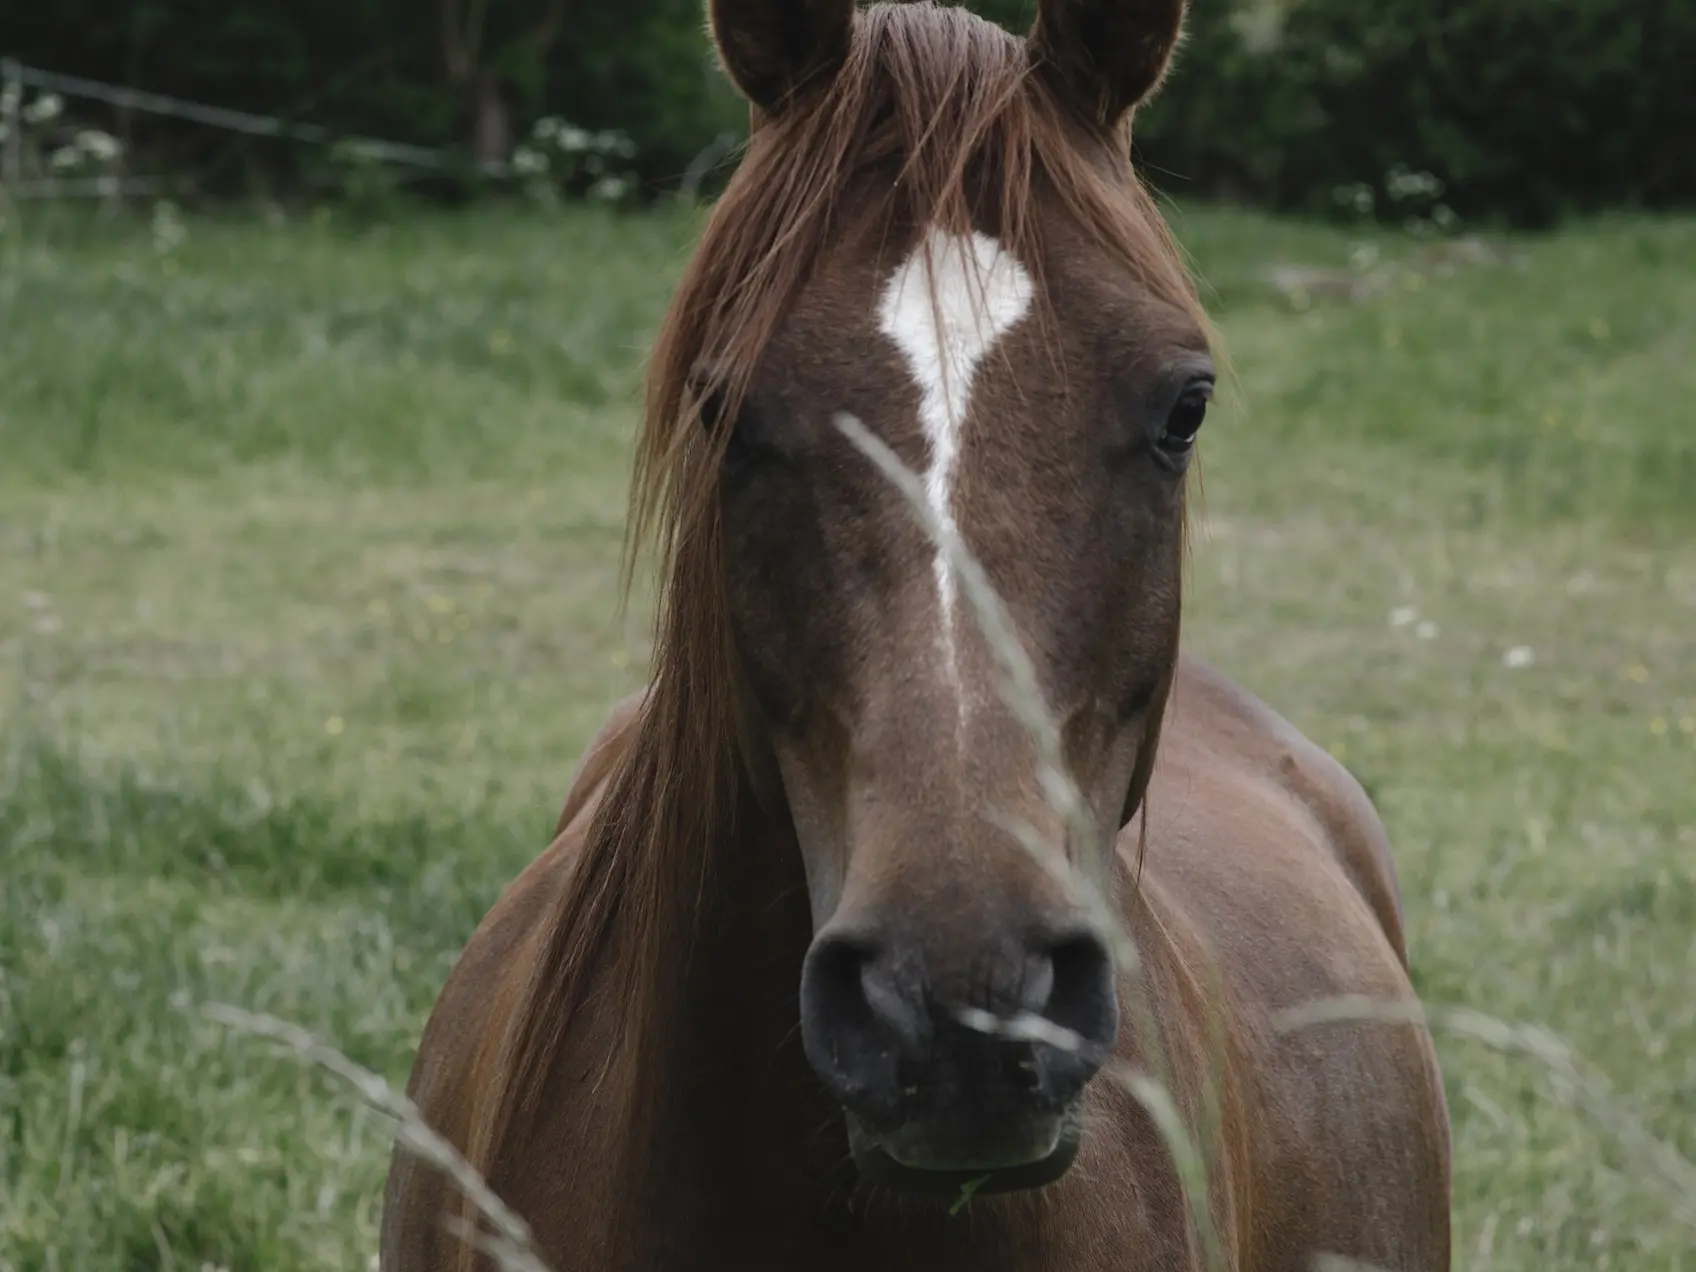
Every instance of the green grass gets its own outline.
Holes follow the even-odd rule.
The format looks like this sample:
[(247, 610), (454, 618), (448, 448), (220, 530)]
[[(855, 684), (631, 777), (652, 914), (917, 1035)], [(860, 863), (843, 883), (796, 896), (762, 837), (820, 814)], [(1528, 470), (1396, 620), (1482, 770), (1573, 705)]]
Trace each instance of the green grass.
[[(615, 608), (624, 478), (641, 354), (691, 237), (689, 218), (483, 211), (356, 229), (332, 220), (193, 222), (185, 245), (159, 256), (141, 224), (41, 216), (0, 230), (0, 1270), (361, 1268), (374, 1250), (385, 1133), (335, 1084), (199, 1017), (196, 1005), (217, 999), (296, 1020), (398, 1083), (445, 969), (488, 903), (545, 839), (576, 754), (608, 705), (641, 681), (646, 615)], [(1388, 288), (1369, 300), (1291, 306), (1262, 281), (1270, 264), (1344, 265), (1362, 242), (1340, 232), (1209, 209), (1176, 213), (1234, 357), (1237, 388), (1209, 431), (1186, 638), (1343, 758), (1372, 788), (1397, 845), (1421, 990), (1432, 999), (1552, 1027), (1665, 1139), (1696, 1156), (1696, 431), (1695, 220), (1616, 219), (1506, 244), (1511, 261), (1441, 271), (1414, 239), (1373, 235)], [(1441, 1041), (1456, 1130), (1458, 1266), (1481, 1269), (1696, 1269), (1696, 1241), (1601, 1127), (1555, 1099), (1537, 1066), (1448, 1036)]]

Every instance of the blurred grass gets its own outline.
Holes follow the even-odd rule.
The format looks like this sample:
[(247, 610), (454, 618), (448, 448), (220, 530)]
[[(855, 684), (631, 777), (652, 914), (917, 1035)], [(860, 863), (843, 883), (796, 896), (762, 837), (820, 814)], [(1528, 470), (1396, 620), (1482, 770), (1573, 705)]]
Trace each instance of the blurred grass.
[[(398, 1083), (445, 969), (488, 903), (545, 839), (576, 754), (608, 705), (641, 681), (647, 615), (614, 604), (624, 479), (641, 355), (693, 233), (690, 217), (484, 211), (356, 228), (332, 219), (192, 221), (182, 246), (158, 252), (142, 223), (45, 213), (0, 231), (0, 1270), (361, 1267), (373, 1250), (386, 1139), (342, 1091), (193, 1014), (215, 998), (296, 1020)], [(1430, 244), (1378, 231), (1360, 234), (1186, 207), (1173, 213), (1232, 351), (1238, 382), (1206, 441), (1187, 639), (1344, 759), (1372, 788), (1397, 844), (1421, 991), (1435, 1000), (1547, 1025), (1569, 1039), (1661, 1136), (1696, 1155), (1696, 556), (1695, 283), (1696, 220), (1612, 218), (1543, 238), (1493, 242), (1490, 261), (1447, 265)], [(1482, 1269), (1696, 1268), (1695, 1244), (1596, 1126), (1551, 1100), (1537, 1068), (1447, 1037), (1441, 1040), (1457, 1135), (1457, 1266)], [(1265, 281), (1275, 264), (1320, 267), (1382, 288), (1360, 302), (1284, 295)]]

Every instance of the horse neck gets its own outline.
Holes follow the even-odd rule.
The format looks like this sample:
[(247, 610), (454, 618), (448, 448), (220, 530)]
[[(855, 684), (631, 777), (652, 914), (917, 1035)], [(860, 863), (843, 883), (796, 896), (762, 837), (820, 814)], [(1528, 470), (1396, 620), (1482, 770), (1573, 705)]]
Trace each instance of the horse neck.
[(743, 1052), (768, 1040), (752, 1038), (750, 1031), (763, 1027), (791, 1031), (797, 1021), (800, 968), (811, 938), (811, 913), (799, 849), (785, 808), (779, 818), (759, 809), (754, 800), (743, 799), (735, 828), (729, 829), (713, 844), (705, 872), (705, 886), (693, 913), (679, 918), (694, 925), (692, 944), (677, 986), (682, 1000), (672, 1005), (684, 1026), (672, 1045), (684, 1053)]
[[(701, 896), (677, 897), (667, 921), (634, 926), (622, 934), (620, 955), (639, 967), (663, 969), (669, 960), (677, 973), (655, 978), (656, 996), (627, 1017), (637, 1061), (625, 1094), (630, 1196), (659, 1189), (674, 1209), (680, 1197), (729, 1172), (753, 1182), (775, 1162), (791, 1173), (804, 1155), (800, 1142), (774, 1152), (774, 1143), (813, 1130), (833, 1112), (805, 1061), (798, 1035), (799, 972), (811, 937), (811, 914), (800, 855), (786, 809), (764, 811), (748, 792), (734, 818), (709, 845)], [(740, 1158), (726, 1159), (727, 1145), (740, 1149)], [(832, 1140), (834, 1157), (841, 1158), (841, 1144)]]

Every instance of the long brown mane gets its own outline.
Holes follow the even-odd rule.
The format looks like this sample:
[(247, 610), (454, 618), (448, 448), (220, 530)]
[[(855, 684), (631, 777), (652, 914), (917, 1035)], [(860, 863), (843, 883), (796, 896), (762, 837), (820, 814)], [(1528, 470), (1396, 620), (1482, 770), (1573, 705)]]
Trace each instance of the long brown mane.
[(653, 353), (631, 497), (629, 553), (655, 549), (661, 583), (651, 684), (624, 761), (611, 777), (501, 1048), (492, 1083), (477, 1095), (471, 1161), (491, 1174), (512, 1126), (532, 1110), (593, 970), (612, 972), (611, 1000), (624, 1005), (618, 1064), (646, 1091), (664, 1058), (717, 845), (727, 840), (752, 799), (743, 701), (726, 619), (717, 496), (718, 465), (728, 430), (702, 427), (702, 368), (710, 368), (725, 422), (732, 420), (762, 353), (821, 251), (842, 228), (847, 192), (879, 165), (898, 171), (877, 212), (893, 226), (967, 227), (988, 208), (1002, 242), (1033, 270), (1040, 268), (1043, 214), (1060, 209), (1155, 293), (1201, 318), (1193, 287), (1153, 202), (1130, 168), (1127, 128), (1107, 137), (1067, 109), (1034, 68), (1026, 44), (963, 11), (921, 3), (876, 5), (858, 15), (851, 52), (836, 76), (757, 128), (681, 282)]

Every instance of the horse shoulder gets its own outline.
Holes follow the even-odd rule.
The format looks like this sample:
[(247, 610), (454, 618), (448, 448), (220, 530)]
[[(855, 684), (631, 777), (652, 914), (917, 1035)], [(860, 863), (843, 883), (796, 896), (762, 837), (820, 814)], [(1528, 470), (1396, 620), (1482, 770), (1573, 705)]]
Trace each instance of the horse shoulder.
[(1334, 1251), (1402, 1272), (1449, 1266), (1449, 1144), (1446, 1102), (1429, 1032), (1344, 1025), (1284, 1032), (1279, 1015), (1336, 996), (1401, 999), (1412, 993), (1396, 874), (1385, 829), (1359, 781), (1287, 721), (1226, 677), (1188, 658), (1180, 666), (1162, 752), (1145, 890), (1180, 961), (1203, 968), (1217, 956), (1233, 1001), (1232, 1064), (1225, 1097), (1242, 1137), (1234, 1156), (1243, 1166), (1228, 1214), (1248, 1252), (1244, 1266), (1283, 1266), (1289, 1252)]
[(567, 796), (554, 832), (556, 841), (572, 823), (580, 820), (585, 807), (601, 790), (617, 761), (624, 753), (633, 735), (646, 694), (645, 690), (629, 695), (614, 706), (596, 736), (585, 751), (569, 784)]
[(1324, 846), (1374, 916), (1405, 970), (1408, 960), (1398, 876), (1387, 832), (1373, 803), (1357, 777), (1273, 709), (1231, 679), (1188, 656), (1182, 660), (1175, 701), (1204, 714), (1257, 775), (1271, 782), (1318, 825)]

